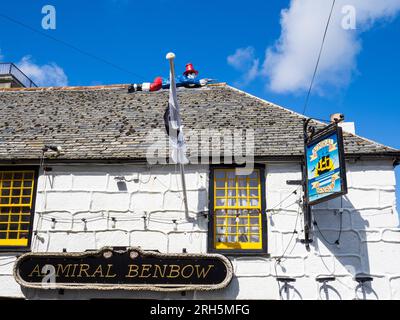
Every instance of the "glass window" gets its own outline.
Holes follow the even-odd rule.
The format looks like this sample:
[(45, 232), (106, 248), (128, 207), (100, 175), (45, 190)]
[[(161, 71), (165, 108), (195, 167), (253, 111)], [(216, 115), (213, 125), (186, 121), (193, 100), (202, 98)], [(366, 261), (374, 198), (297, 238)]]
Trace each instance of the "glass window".
[(0, 170), (0, 248), (11, 247), (27, 247), (29, 243), (31, 224), (31, 217), (34, 200), (35, 170)]
[(213, 192), (214, 198), (212, 202), (213, 208), (213, 223), (212, 236), (214, 249), (219, 250), (263, 250), (263, 219), (261, 183), (262, 169), (254, 169), (249, 176), (237, 175), (235, 168), (215, 168), (213, 172)]

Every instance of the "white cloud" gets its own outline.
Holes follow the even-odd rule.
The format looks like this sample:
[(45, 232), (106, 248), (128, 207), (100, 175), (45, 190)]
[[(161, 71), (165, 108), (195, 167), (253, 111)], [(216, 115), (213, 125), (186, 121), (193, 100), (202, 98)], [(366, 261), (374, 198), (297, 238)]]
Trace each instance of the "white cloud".
[[(268, 78), (268, 88), (273, 91), (281, 93), (302, 91), (308, 89), (314, 69), (329, 12), (332, 4), (332, 0), (291, 0), (290, 7), (281, 11), (281, 35), (274, 45), (266, 49), (265, 59), (259, 71), (255, 76), (253, 66), (257, 61), (257, 57), (247, 55), (247, 69), (242, 69), (243, 73), (253, 72), (253, 80), (257, 75)], [(400, 0), (336, 0), (335, 8), (330, 24), (319, 67), (314, 89), (321, 93), (328, 88), (338, 88), (346, 86), (350, 81), (357, 67), (356, 59), (362, 48), (360, 34), (370, 28), (378, 21), (387, 21), (395, 17), (400, 12)], [(342, 20), (346, 18), (341, 9), (348, 4), (356, 9), (356, 30), (347, 30), (342, 27)]]
[(68, 79), (63, 69), (56, 64), (52, 63), (41, 65), (36, 64), (32, 61), (32, 57), (28, 55), (23, 57), (20, 62), (17, 63), (18, 68), (19, 68), (33, 81), (39, 86), (64, 86), (68, 85)]
[(235, 51), (235, 53), (227, 57), (227, 61), (229, 65), (230, 65), (237, 70), (243, 73), (241, 80), (237, 83), (240, 85), (246, 85), (255, 79), (259, 73), (259, 59), (255, 58), (255, 51), (253, 47), (249, 47), (245, 48), (240, 48)]

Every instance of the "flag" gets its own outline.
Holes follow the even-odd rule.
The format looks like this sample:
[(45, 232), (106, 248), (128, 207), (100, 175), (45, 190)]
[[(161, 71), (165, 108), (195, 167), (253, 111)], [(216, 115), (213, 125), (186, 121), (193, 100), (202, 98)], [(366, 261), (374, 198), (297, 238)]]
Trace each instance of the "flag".
[[(171, 157), (174, 163), (181, 164), (186, 164), (189, 162), (185, 154), (186, 152), (186, 144), (185, 144), (181, 121), (176, 91), (176, 87), (175, 78), (172, 70), (170, 70), (170, 78), (169, 99), (167, 107), (164, 116), (164, 120), (167, 133), (169, 137), (169, 143), (171, 150)], [(173, 63), (170, 68), (173, 69)]]

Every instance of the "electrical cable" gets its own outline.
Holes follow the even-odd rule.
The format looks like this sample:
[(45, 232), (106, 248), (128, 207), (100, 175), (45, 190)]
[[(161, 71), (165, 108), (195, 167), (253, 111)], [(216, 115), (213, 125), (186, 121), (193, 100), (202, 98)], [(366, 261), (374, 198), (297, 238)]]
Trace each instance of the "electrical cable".
[(342, 225), (343, 227), (342, 218), (342, 212), (340, 212), (340, 227), (338, 237), (336, 241), (334, 242), (329, 241), (323, 234), (320, 228), (319, 227), (317, 222), (314, 217), (313, 225), (316, 226), (317, 229), (321, 236), (324, 241), (330, 245), (338, 245), (340, 244), (340, 240), (342, 232)]
[[(294, 194), (298, 194), (297, 193), (301, 187), (300, 185), (298, 188), (297, 188), (293, 191), (286, 197), (281, 201), (273, 207), (269, 209), (266, 210), (267, 214), (269, 212), (276, 211), (275, 209), (278, 207), (284, 202), (288, 199)], [(271, 215), (278, 214), (276, 213), (272, 213)], [(297, 202), (297, 201), (293, 203), (293, 204)]]
[(291, 237), (288, 243), (288, 244), (284, 250), (282, 254), (279, 258), (276, 258), (275, 266), (276, 268), (276, 264), (282, 262), (282, 259), (285, 255), (287, 251), (290, 246), (295, 234), (298, 234), (297, 229), (298, 220), (300, 215), (300, 209), (298, 209), (298, 210), (295, 223), (294, 230), (292, 233)]
[[(300, 215), (300, 207), (298, 207), (296, 219), (295, 223), (294, 230), (288, 243), (282, 254), (282, 255), (277, 258), (274, 259), (276, 259), (274, 265), (275, 274), (276, 278), (278, 277), (277, 266), (279, 264), (282, 262), (282, 257), (283, 259), (285, 255), (292, 242), (295, 235), (296, 234), (298, 234), (297, 229), (298, 220)], [(291, 251), (292, 252), (295, 246), (294, 245)]]
[(315, 67), (310, 85), (308, 91), (303, 109), (303, 114), (305, 114), (308, 104), (311, 92), (316, 75), (318, 68), (322, 52), (326, 37), (329, 26), (331, 19), (332, 14), (335, 4), (336, 0), (333, 0), (332, 5), (325, 29), (321, 45), (319, 52), (317, 61)]
[(45, 33), (30, 26), (24, 23), (19, 21), (4, 14), (0, 13), (0, 17), (1, 17), (11, 22), (31, 31), (41, 35), (56, 42), (60, 43), (65, 46), (79, 53), (96, 60), (108, 65), (118, 70), (129, 74), (142, 80), (144, 79), (144, 77), (128, 70), (116, 64), (105, 59), (83, 50), (65, 41)]

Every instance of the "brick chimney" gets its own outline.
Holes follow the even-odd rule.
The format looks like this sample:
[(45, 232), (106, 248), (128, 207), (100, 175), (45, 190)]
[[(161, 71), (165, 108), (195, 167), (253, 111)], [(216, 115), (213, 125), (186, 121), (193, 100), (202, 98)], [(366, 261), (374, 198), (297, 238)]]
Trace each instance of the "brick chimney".
[(336, 114), (332, 114), (330, 117), (331, 122), (337, 122), (340, 127), (345, 131), (350, 133), (355, 134), (355, 123), (353, 122), (344, 122), (344, 115), (340, 113), (334, 113)]

